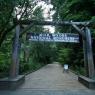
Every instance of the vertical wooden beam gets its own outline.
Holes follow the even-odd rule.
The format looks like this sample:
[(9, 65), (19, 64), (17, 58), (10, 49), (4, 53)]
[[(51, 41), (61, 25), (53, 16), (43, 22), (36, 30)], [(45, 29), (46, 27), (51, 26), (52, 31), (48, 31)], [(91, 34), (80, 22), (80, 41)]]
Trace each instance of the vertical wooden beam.
[(85, 76), (88, 77), (89, 77), (88, 64), (87, 51), (87, 46), (86, 39), (83, 39), (83, 46), (84, 58), (84, 65), (85, 69), (84, 67), (85, 71)]
[(91, 35), (90, 29), (87, 27), (85, 27), (85, 32), (84, 30), (86, 38), (83, 42), (84, 46), (83, 44), (84, 48), (84, 56), (85, 66), (86, 72), (86, 76), (93, 79), (95, 75), (94, 67), (93, 56), (92, 48)]
[(18, 76), (19, 72), (19, 50), (20, 44), (19, 37), (20, 31), (20, 27), (21, 26), (17, 25), (15, 31), (15, 33), (12, 46), (12, 61), (10, 71), (10, 76), (8, 77), (13, 78), (14, 78)]

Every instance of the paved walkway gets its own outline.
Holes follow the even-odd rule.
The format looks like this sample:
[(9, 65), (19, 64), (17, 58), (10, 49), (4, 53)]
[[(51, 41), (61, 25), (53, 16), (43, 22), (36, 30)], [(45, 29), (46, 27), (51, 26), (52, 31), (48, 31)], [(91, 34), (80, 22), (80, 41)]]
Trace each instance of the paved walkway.
[(14, 91), (0, 91), (0, 95), (95, 95), (95, 90), (90, 90), (85, 87), (77, 81), (77, 76), (71, 72), (67, 73), (63, 73), (63, 68), (58, 64), (50, 64), (37, 71), (33, 73), (26, 76), (26, 80), (24, 84), (18, 89)]

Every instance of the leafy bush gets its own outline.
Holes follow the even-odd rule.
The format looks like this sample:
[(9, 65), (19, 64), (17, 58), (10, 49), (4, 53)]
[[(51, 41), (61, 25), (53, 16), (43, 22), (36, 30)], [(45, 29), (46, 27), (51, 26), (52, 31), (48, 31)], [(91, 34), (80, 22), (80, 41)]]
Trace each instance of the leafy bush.
[(30, 63), (20, 63), (20, 67), (19, 71), (20, 69), (20, 74), (26, 73), (26, 74), (37, 70), (44, 66), (44, 64), (40, 63), (35, 63), (31, 61)]
[(59, 61), (62, 65), (66, 63), (66, 64), (70, 64), (68, 65), (72, 64), (73, 52), (73, 50), (68, 48), (64, 48), (64, 49), (59, 50), (59, 55), (58, 59)]

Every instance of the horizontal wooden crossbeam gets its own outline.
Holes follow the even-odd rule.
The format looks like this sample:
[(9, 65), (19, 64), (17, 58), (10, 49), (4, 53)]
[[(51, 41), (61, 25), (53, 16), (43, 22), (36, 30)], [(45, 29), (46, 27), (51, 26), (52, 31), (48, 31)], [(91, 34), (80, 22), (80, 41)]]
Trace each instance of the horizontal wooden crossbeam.
[[(82, 34), (82, 36), (85, 40), (85, 36), (82, 30), (81, 30), (76, 26), (80, 26), (85, 27), (89, 26), (93, 24), (93, 22), (88, 21), (84, 22), (80, 22), (66, 21), (47, 21), (33, 20), (27, 20), (29, 19), (25, 20), (15, 20), (14, 18), (14, 23), (21, 25), (29, 25), (29, 27), (30, 29), (32, 24), (32, 26), (35, 25), (46, 25), (59, 26), (64, 26), (65, 25), (70, 26), (70, 25), (74, 27), (78, 32), (81, 36)], [(23, 35), (24, 32), (20, 34), (20, 36)], [(25, 31), (27, 30), (26, 28)]]
[(80, 26), (87, 26), (91, 23), (89, 22), (80, 22), (66, 21), (47, 21), (33, 20), (19, 20), (21, 21), (14, 20), (14, 24), (15, 23), (23, 25), (28, 25), (32, 23), (35, 25), (50, 25), (57, 26), (70, 25), (74, 24)]

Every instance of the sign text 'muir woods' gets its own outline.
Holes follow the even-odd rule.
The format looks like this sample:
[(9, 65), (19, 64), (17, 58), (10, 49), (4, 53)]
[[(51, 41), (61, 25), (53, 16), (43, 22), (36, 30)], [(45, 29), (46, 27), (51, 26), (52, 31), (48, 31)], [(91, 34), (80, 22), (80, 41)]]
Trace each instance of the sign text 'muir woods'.
[(50, 33), (27, 33), (27, 39), (31, 41), (40, 41), (53, 42), (71, 42), (78, 43), (79, 41), (79, 35), (78, 34), (70, 33), (52, 33), (54, 34)]

